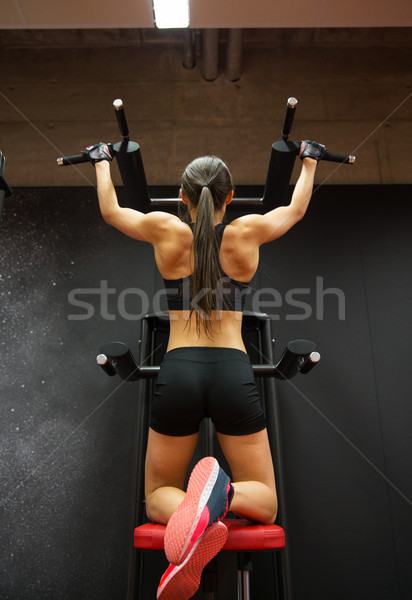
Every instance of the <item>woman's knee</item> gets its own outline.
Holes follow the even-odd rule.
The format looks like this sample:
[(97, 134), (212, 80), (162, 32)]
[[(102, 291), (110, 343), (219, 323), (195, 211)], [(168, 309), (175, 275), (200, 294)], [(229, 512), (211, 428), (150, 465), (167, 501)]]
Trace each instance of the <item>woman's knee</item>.
[(266, 523), (264, 524), (272, 524), (276, 521), (278, 509), (278, 502), (276, 493), (274, 493), (272, 503), (273, 504), (267, 508), (269, 508), (268, 513), (268, 519)]
[(164, 524), (168, 524), (167, 523), (173, 513), (183, 500), (185, 496), (185, 492), (181, 489), (170, 486), (162, 486), (149, 493), (146, 494), (146, 514), (149, 520)]
[(235, 491), (230, 510), (238, 516), (242, 518), (247, 518), (263, 524), (271, 524), (275, 521), (277, 514), (277, 499), (275, 487), (259, 481), (250, 480), (248, 481), (233, 482), (233, 486)]
[(278, 509), (278, 502), (277, 498), (276, 489), (273, 489), (272, 486), (266, 486), (265, 500), (262, 504), (262, 524), (273, 524), (276, 520)]

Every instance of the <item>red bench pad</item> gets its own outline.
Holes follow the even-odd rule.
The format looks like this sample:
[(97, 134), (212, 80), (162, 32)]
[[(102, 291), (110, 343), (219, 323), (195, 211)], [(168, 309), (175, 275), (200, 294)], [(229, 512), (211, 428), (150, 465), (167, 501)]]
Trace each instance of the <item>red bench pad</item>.
[[(266, 525), (256, 524), (244, 519), (224, 519), (223, 521), (227, 527), (229, 532), (228, 538), (222, 550), (243, 551), (254, 551), (276, 549), (282, 549), (285, 545), (285, 534), (283, 528), (277, 525)], [(134, 546), (139, 549), (154, 550), (164, 550), (164, 544), (165, 526), (157, 523), (147, 523), (136, 528), (134, 532)]]

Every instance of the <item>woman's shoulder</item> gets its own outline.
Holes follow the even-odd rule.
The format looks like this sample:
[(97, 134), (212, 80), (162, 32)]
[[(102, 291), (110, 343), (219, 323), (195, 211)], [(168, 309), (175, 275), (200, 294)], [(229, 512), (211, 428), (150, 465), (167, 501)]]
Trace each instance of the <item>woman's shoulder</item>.
[(193, 237), (190, 227), (175, 215), (159, 211), (155, 211), (146, 214), (147, 226), (150, 230), (152, 239), (154, 244), (158, 244), (164, 242), (170, 242), (187, 240), (189, 242)]
[(191, 271), (191, 250), (193, 242), (193, 234), (191, 228), (179, 218), (173, 215), (168, 215), (170, 218), (162, 220), (157, 232), (157, 238), (153, 245), (155, 253), (155, 258), (157, 266), (162, 276), (166, 279), (177, 279), (189, 275)]
[(180, 218), (175, 215), (166, 212), (160, 211), (151, 211), (153, 212), (146, 213), (145, 217), (152, 226), (172, 228), (181, 229), (182, 231), (182, 226), (190, 229)]
[(220, 253), (221, 264), (224, 272), (233, 279), (240, 281), (250, 281), (255, 273), (259, 259), (259, 249), (253, 237), (249, 235), (249, 230), (243, 223), (240, 218), (228, 223), (225, 228), (222, 239), (222, 243)]
[(259, 225), (261, 215), (257, 214), (248, 214), (237, 218), (228, 223), (227, 228), (229, 235), (236, 236), (243, 235), (253, 235)]
[(259, 246), (257, 241), (259, 228), (259, 219), (262, 215), (245, 215), (235, 219), (226, 225), (223, 236), (224, 244), (227, 247), (243, 249), (250, 252), (250, 246)]

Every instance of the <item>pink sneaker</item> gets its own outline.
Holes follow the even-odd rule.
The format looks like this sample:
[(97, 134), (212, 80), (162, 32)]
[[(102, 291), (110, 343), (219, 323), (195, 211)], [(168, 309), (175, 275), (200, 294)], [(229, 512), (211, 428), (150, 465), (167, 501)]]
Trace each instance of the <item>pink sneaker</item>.
[(222, 522), (219, 521), (211, 525), (203, 535), (198, 538), (184, 562), (178, 566), (171, 564), (162, 577), (157, 592), (157, 600), (187, 600), (195, 594), (199, 586), (202, 572), (207, 563), (219, 552), (226, 542), (228, 531), (226, 527)]
[(200, 537), (210, 525), (225, 516), (229, 508), (234, 492), (228, 476), (220, 467), (218, 461), (212, 457), (206, 457), (198, 462), (191, 474), (185, 498), (171, 517), (167, 525), (165, 535), (165, 552), (168, 560), (171, 564), (180, 565), (185, 560)]

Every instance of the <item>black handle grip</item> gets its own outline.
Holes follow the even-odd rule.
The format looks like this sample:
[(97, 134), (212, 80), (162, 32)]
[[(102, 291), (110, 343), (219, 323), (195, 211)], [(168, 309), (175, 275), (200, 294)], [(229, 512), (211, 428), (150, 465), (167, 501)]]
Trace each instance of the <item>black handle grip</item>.
[(290, 97), (287, 102), (287, 107), (285, 115), (282, 131), (282, 139), (287, 140), (291, 132), (293, 122), (295, 114), (295, 107), (298, 102), (296, 98)]
[(334, 153), (327, 151), (325, 155), (322, 159), (322, 160), (341, 163), (348, 164), (354, 164), (356, 157), (352, 155), (345, 155)]
[[(346, 164), (355, 164), (356, 157), (352, 155), (345, 155), (331, 152), (327, 151), (322, 159), (322, 160), (326, 161), (335, 162)], [(298, 155), (299, 153), (302, 142), (294, 142)]]
[(115, 111), (116, 117), (120, 132), (124, 141), (129, 141), (129, 131), (126, 119), (123, 102), (121, 99), (116, 99), (113, 104)]
[(116, 375), (117, 371), (115, 365), (115, 361), (110, 361), (107, 356), (103, 354), (99, 354), (96, 359), (98, 365), (105, 371), (107, 375), (112, 376)]
[(316, 351), (312, 351), (311, 353), (303, 356), (298, 362), (298, 371), (302, 374), (306, 374), (321, 360), (321, 355)]
[[(59, 166), (63, 166), (82, 163), (89, 162), (89, 158), (87, 154), (83, 152), (83, 153), (75, 155), (57, 158), (57, 162)], [(116, 153), (116, 150), (114, 149), (112, 144), (107, 144), (108, 147), (113, 157)]]
[(86, 154), (82, 153), (83, 154), (79, 154), (71, 156), (61, 157), (57, 159), (57, 162), (59, 166), (63, 166), (81, 163), (88, 162), (89, 160), (88, 156)]

